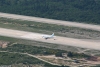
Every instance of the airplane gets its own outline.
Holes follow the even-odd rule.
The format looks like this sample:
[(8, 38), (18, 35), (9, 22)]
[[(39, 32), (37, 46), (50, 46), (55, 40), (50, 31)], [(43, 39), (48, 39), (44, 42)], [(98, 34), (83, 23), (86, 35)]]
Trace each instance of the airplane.
[(51, 35), (43, 35), (42, 37), (46, 39), (54, 38), (54, 33)]

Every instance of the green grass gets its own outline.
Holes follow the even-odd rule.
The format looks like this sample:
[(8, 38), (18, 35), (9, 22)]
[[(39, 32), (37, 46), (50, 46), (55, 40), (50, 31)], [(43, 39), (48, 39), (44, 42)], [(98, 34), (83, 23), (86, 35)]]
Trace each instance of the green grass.
[[(68, 56), (73, 58), (73, 57), (78, 58), (85, 58), (89, 56), (87, 55), (82, 53), (81, 55), (81, 53), (71, 52), (64, 50), (56, 49), (43, 47), (39, 47), (30, 45), (18, 44), (13, 44), (15, 45), (10, 45), (6, 48), (1, 48), (0, 50), (2, 51), (15, 52), (28, 53), (34, 55), (58, 55), (62, 56), (62, 53), (68, 53)], [(70, 53), (70, 54), (69, 55), (69, 53)], [(71, 55), (72, 56), (70, 56), (70, 55)]]
[(99, 65), (91, 66), (92, 67), (100, 67), (100, 63)]
[(39, 47), (30, 45), (19, 44), (15, 44), (11, 46), (9, 46), (6, 48), (1, 48), (0, 50), (3, 51), (15, 52), (19, 52), (33, 54), (34, 55), (38, 54), (43, 55), (53, 55), (57, 53), (66, 53), (68, 51), (56, 49), (43, 47)]
[[(62, 66), (52, 65), (37, 59), (33, 57), (28, 56), (23, 54), (15, 53), (1, 52), (0, 53), (0, 63), (1, 67), (3, 65), (9, 65), (22, 63), (23, 64), (27, 64), (25, 65), (29, 64), (27, 65), (33, 64), (34, 65), (35, 64), (40, 65), (44, 65), (46, 67), (60, 67)], [(70, 66), (66, 66), (64, 67), (68, 67)]]
[[(9, 65), (17, 63), (26, 63), (27, 62), (29, 64), (37, 64), (38, 63), (43, 64), (43, 62), (35, 58), (27, 56), (28, 55), (24, 55), (16, 53), (10, 53), (0, 52), (0, 65)], [(33, 62), (33, 60), (34, 60), (34, 61)]]
[(0, 40), (2, 40), (12, 42), (16, 42), (20, 39), (8, 37), (2, 36), (0, 36)]

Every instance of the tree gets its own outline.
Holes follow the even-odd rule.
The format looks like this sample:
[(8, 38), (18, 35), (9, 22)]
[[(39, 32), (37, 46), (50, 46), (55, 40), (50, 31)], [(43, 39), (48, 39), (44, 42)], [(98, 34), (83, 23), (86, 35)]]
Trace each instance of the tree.
[(69, 57), (73, 57), (73, 53), (72, 52), (68, 52), (67, 56)]
[(57, 52), (55, 55), (57, 57), (62, 57), (62, 53)]

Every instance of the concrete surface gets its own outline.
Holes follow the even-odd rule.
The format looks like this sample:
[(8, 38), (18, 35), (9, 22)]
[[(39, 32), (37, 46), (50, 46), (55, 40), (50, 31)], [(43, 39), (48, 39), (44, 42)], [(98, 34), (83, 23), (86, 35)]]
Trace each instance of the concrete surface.
[[(27, 39), (27, 40), (35, 40), (35, 41), (48, 42), (49, 43), (61, 44), (61, 45), (69, 45), (70, 46), (82, 47), (82, 48), (90, 48), (90, 49), (96, 49), (96, 50), (100, 50), (100, 42), (99, 41), (98, 42), (97, 41), (83, 40), (82, 39), (74, 39), (74, 38), (59, 37), (59, 36), (55, 36), (54, 39), (48, 39), (46, 40), (44, 38), (41, 37), (46, 34), (45, 34), (34, 33), (34, 32), (18, 31), (18, 30), (4, 29), (4, 28), (0, 28), (0, 36), (8, 36), (8, 37), (21, 38), (21, 39)], [(54, 39), (56, 39), (54, 40)]]

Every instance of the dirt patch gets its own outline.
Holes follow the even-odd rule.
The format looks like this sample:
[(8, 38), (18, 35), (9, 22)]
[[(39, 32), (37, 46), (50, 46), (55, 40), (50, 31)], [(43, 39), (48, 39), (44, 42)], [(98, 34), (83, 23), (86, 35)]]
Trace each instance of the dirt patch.
[(9, 42), (4, 41), (0, 41), (0, 47), (5, 48), (8, 46)]

